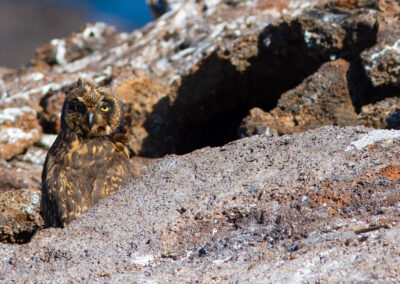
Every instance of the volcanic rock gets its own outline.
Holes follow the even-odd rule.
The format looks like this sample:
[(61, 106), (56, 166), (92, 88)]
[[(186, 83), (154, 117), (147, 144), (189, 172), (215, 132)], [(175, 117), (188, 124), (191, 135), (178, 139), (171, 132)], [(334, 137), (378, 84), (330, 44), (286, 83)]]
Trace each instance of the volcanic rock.
[(389, 128), (397, 125), (391, 125), (386, 122), (387, 118), (394, 114), (396, 110), (400, 110), (400, 97), (390, 97), (385, 99), (374, 104), (370, 104), (366, 105), (361, 108), (361, 112), (359, 115), (360, 121), (361, 119), (362, 124), (368, 127), (379, 128)]
[(146, 2), (149, 6), (150, 7), (153, 18), (155, 19), (172, 10), (173, 11), (177, 10), (185, 1), (183, 0), (146, 0)]
[(34, 109), (27, 107), (18, 108), (14, 107), (12, 108), (5, 108), (0, 111), (0, 159), (9, 159), (24, 151), (27, 148), (32, 145), (40, 139), (42, 130), (36, 118), (36, 113)]
[[(268, 139), (276, 139), (273, 128), (265, 125), (263, 116), (274, 114), (274, 124), (282, 125), (278, 118), (289, 118), (288, 128), (275, 130), (280, 133), (303, 131), (331, 123), (345, 125), (356, 123), (377, 127), (387, 127), (387, 116), (396, 114), (399, 90), (397, 74), (398, 2), (389, 0), (348, 1), (344, 0), (230, 1), (189, 0), (183, 2), (142, 29), (127, 33), (119, 33), (113, 28), (100, 23), (87, 25), (67, 38), (54, 40), (38, 49), (35, 58), (26, 66), (17, 70), (0, 71), (0, 146), (2, 198), (7, 198), (6, 204), (12, 204), (13, 193), (40, 188), (40, 168), (47, 150), (60, 128), (60, 111), (65, 95), (79, 78), (114, 87), (126, 103), (127, 114), (126, 118), (132, 152), (137, 155), (131, 160), (139, 176), (154, 162), (148, 158), (162, 158), (169, 154), (184, 154), (208, 146), (219, 147), (239, 138), (238, 128), (250, 111), (253, 116), (244, 134), (269, 133)], [(27, 221), (17, 217), (9, 227), (8, 232), (16, 232), (18, 236), (1, 236), (2, 240), (26, 242), (41, 223), (32, 226), (31, 233), (22, 234), (13, 230)], [(204, 244), (193, 251), (193, 255), (209, 256), (210, 248)], [(179, 258), (180, 253), (164, 251), (162, 255), (165, 262)], [(226, 212), (225, 216), (233, 226), (239, 226), (235, 216), (242, 212)], [(151, 257), (133, 256), (134, 266), (150, 261)], [(306, 104), (317, 94), (320, 104), (313, 107)], [(289, 247), (293, 253), (301, 249), (301, 244), (291, 243)], [(33, 199), (20, 199), (27, 202), (25, 207), (33, 206)], [(277, 108), (277, 103), (286, 101), (282, 111)], [(321, 73), (332, 82), (317, 79)], [(182, 204), (177, 210), (184, 213), (186, 209)], [(388, 172), (396, 173), (393, 164)], [(197, 199), (184, 201), (196, 204)], [(23, 235), (28, 236), (24, 241), (18, 238)], [(265, 213), (258, 218), (265, 219)], [(333, 92), (325, 92), (322, 87)]]
[(272, 138), (268, 136), (258, 135), (232, 142), (222, 147), (205, 148), (183, 156), (172, 155), (162, 160), (123, 189), (96, 205), (63, 229), (45, 229), (36, 234), (30, 243), (14, 248), (0, 243), (0, 281), (5, 282), (28, 282), (33, 279), (38, 282), (193, 282), (206, 283), (214, 281), (247, 283), (270, 282), (370, 282), (378, 280), (384, 282), (399, 282), (399, 252), (398, 240), (400, 236), (398, 217), (400, 167), (400, 132), (392, 130), (375, 130), (358, 127), (339, 128), (330, 126), (302, 133)]
[(35, 232), (44, 225), (40, 212), (40, 189), (38, 188), (33, 189), (31, 188), (25, 189), (11, 190), (1, 194), (0, 197), (0, 242), (23, 243), (30, 239)]
[(280, 134), (291, 134), (295, 132), (304, 131), (326, 125), (339, 125), (344, 126), (357, 124), (357, 116), (354, 109), (348, 88), (348, 84), (346, 76), (349, 68), (349, 63), (341, 59), (335, 61), (326, 63), (316, 72), (307, 78), (297, 87), (283, 94), (279, 100), (276, 107), (268, 113), (262, 113), (259, 109), (252, 111), (250, 117), (245, 118), (242, 124), (241, 129), (244, 135), (251, 135), (265, 132), (260, 132), (260, 127), (267, 129), (272, 129)]
[[(167, 151), (166, 146), (156, 141), (147, 144), (158, 146), (148, 149), (143, 145), (146, 139), (152, 139), (149, 137), (160, 137), (159, 129), (168, 122), (163, 119), (166, 115), (152, 114), (157, 112), (161, 114), (161, 108), (160, 106), (162, 101), (169, 102), (168, 95), (170, 91), (168, 87), (162, 85), (156, 81), (146, 78), (137, 78), (130, 80), (124, 81), (116, 88), (115, 92), (125, 104), (125, 120), (128, 130), (129, 143), (133, 152), (137, 155), (152, 157), (156, 157), (161, 155)], [(168, 110), (169, 106), (168, 103), (164, 105), (164, 111)], [(144, 126), (146, 122), (147, 127)]]
[[(23, 188), (40, 188), (41, 181), (40, 176), (42, 169), (42, 165), (37, 165), (31, 161), (25, 162), (15, 160), (11, 162), (0, 161), (0, 194), (7, 191), (12, 190)], [(43, 153), (38, 153), (40, 159), (43, 157)], [(43, 160), (38, 160), (40, 162)]]
[(394, 17), (387, 17), (381, 21), (377, 35), (377, 44), (373, 47), (361, 53), (362, 62), (373, 87), (377, 87), (391, 85), (398, 87), (400, 86), (399, 75), (399, 71), (397, 67), (400, 63), (400, 23), (394, 19), (400, 14), (400, 4), (395, 1), (388, 1), (385, 6), (385, 1), (379, 1), (379, 8), (388, 14), (392, 14)]

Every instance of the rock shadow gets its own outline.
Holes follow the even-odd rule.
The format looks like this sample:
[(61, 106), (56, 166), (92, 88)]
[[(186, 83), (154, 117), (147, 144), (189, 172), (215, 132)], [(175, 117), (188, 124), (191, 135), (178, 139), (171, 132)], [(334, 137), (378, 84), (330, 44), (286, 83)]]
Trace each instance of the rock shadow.
[[(350, 62), (359, 57), (360, 52), (376, 43), (376, 27), (371, 28), (367, 25), (356, 28), (348, 28), (343, 49), (338, 49), (332, 44), (327, 46), (314, 44), (306, 38), (303, 24), (297, 20), (289, 23), (284, 22), (276, 26), (269, 25), (258, 35), (258, 39), (253, 43), (257, 49), (256, 55), (246, 59), (248, 67), (241, 71), (232, 62), (241, 57), (240, 52), (224, 51), (215, 51), (198, 64), (196, 71), (184, 77), (176, 94), (176, 98), (166, 112), (165, 103), (159, 102), (163, 107), (156, 106), (144, 125), (149, 135), (144, 141), (142, 155), (149, 156), (150, 150), (155, 148), (155, 141), (163, 146), (150, 156), (159, 157), (168, 154), (184, 154), (206, 146), (220, 146), (239, 138), (238, 129), (242, 120), (254, 106), (268, 111), (275, 107), (281, 94), (293, 88), (299, 84), (308, 76), (314, 73), (323, 63), (336, 58), (344, 58)], [(359, 104), (362, 87), (356, 83), (358, 74), (349, 72), (350, 77), (350, 84), (356, 85), (353, 89), (355, 103)], [(164, 123), (158, 124), (154, 128), (154, 116), (161, 118)], [(370, 35), (354, 37), (354, 33), (365, 33), (368, 31)], [(313, 32), (323, 34), (324, 30), (314, 30)]]
[(368, 104), (374, 104), (386, 98), (398, 96), (400, 95), (400, 86), (396, 86), (389, 84), (374, 87), (372, 83), (370, 78), (362, 65), (360, 57), (352, 62), (349, 69), (347, 73), (348, 86), (353, 102), (356, 112), (360, 113), (362, 107)]

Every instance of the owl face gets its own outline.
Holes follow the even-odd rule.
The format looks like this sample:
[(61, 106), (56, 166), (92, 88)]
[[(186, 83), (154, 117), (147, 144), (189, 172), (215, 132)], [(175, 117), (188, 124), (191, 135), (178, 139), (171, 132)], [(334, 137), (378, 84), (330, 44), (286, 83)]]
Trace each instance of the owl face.
[(79, 80), (76, 87), (68, 94), (63, 107), (62, 118), (62, 127), (66, 127), (71, 131), (75, 131), (78, 135), (86, 137), (107, 136), (115, 132), (121, 124), (122, 116), (122, 102), (112, 93), (111, 89), (104, 87), (94, 86), (87, 82)]

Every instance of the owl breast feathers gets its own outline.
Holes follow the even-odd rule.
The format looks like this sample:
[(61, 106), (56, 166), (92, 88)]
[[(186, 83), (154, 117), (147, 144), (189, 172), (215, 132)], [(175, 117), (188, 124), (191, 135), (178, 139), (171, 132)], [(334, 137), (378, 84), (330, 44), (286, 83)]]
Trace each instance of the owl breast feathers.
[(123, 104), (109, 88), (93, 86), (89, 83), (79, 80), (76, 86), (67, 96), (63, 106), (61, 118), (61, 129), (55, 141), (47, 155), (42, 174), (42, 189), (41, 212), (47, 227), (51, 226), (64, 227), (83, 212), (105, 197), (109, 196), (126, 184), (130, 178), (129, 153), (126, 136), (122, 126), (123, 114)]

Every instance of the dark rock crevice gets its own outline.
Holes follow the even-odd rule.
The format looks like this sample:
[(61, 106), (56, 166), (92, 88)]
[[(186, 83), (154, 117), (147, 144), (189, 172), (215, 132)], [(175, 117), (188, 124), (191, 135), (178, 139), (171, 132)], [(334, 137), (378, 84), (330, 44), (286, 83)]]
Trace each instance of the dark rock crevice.
[(362, 64), (360, 59), (356, 59), (358, 60), (354, 60), (350, 66), (347, 76), (349, 86), (348, 87), (357, 113), (360, 113), (363, 106), (370, 104), (374, 104), (387, 98), (395, 97), (400, 95), (400, 87), (392, 84), (385, 84), (378, 86), (374, 87), (371, 81)]
[[(199, 63), (192, 73), (184, 77), (176, 93), (176, 98), (166, 112), (164, 108), (160, 114), (156, 110), (149, 117), (146, 126), (149, 136), (144, 142), (142, 154), (147, 157), (155, 137), (165, 141), (163, 144), (164, 152), (158, 152), (155, 156), (174, 153), (183, 154), (207, 146), (220, 146), (239, 138), (238, 131), (241, 122), (253, 107), (258, 107), (265, 111), (269, 111), (275, 107), (282, 94), (298, 85), (306, 78), (317, 71), (323, 63), (342, 57), (356, 66), (361, 52), (376, 43), (377, 26), (376, 21), (367, 13), (361, 16), (356, 13), (331, 12), (313, 9), (300, 18), (289, 23), (285, 22), (278, 25), (268, 25), (253, 41), (246, 38), (230, 49), (216, 51)], [(355, 67), (348, 74), (354, 105), (359, 110), (360, 106), (372, 100), (365, 99), (366, 82), (359, 80), (360, 71)], [(152, 129), (154, 124), (151, 120), (155, 116), (161, 116), (167, 123), (158, 125), (157, 130)], [(242, 50), (236, 46), (245, 46)], [(248, 50), (255, 50), (252, 55)]]

